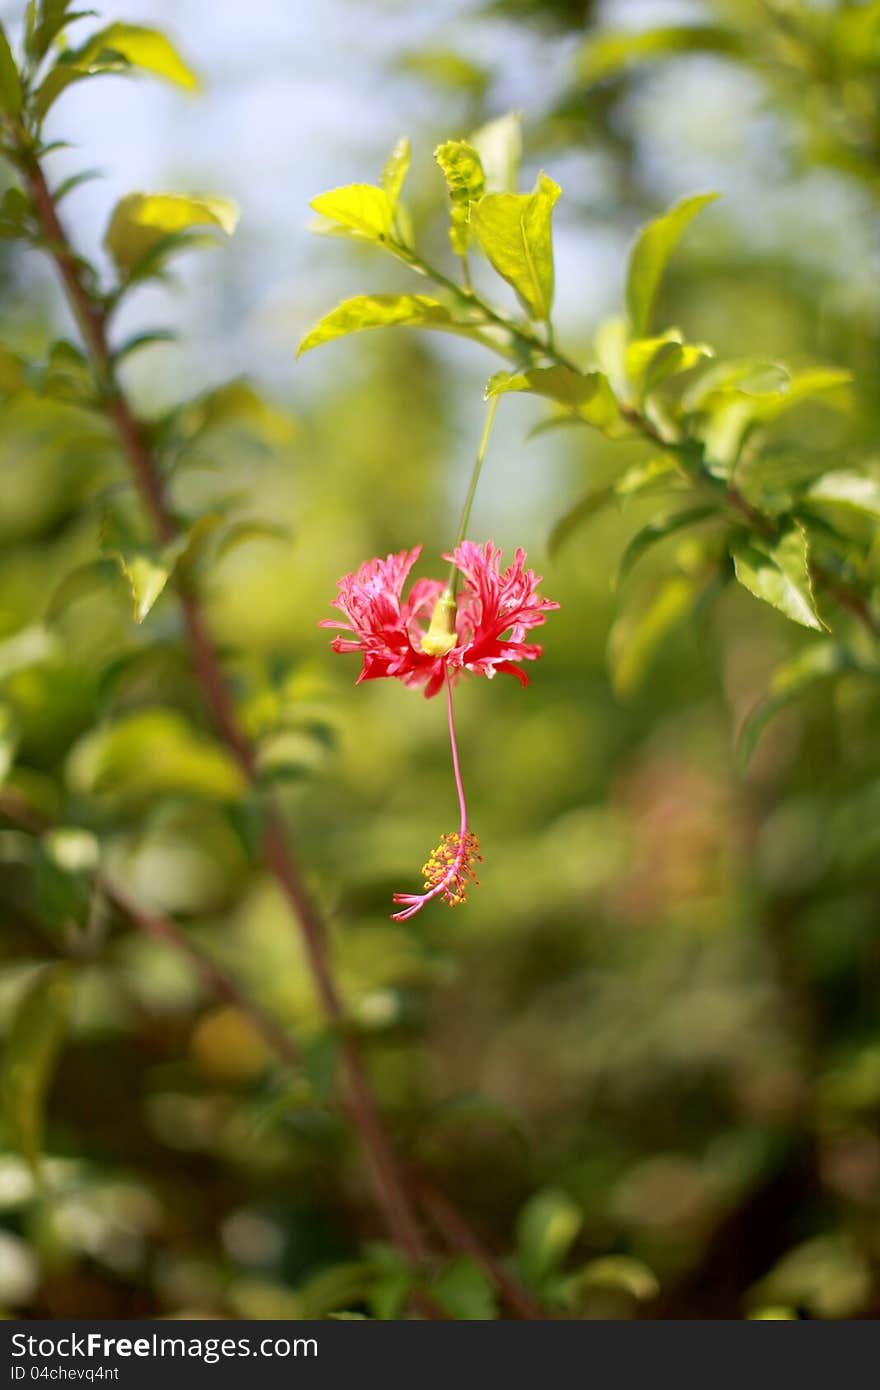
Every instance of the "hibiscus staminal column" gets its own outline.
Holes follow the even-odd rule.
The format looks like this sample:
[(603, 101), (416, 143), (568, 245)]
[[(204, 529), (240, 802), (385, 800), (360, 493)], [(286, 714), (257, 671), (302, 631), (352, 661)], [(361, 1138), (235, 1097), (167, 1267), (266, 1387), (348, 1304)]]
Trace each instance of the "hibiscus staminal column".
[(404, 921), (415, 915), (432, 899), (442, 896), (450, 907), (466, 902), (468, 887), (478, 884), (474, 866), (482, 861), (477, 836), (469, 830), (466, 801), (461, 773), (455, 726), (451, 678), (447, 667), (445, 674), (448, 720), (454, 774), (459, 802), (460, 822), (458, 831), (445, 834), (422, 868), (425, 890), (420, 894), (394, 893), (393, 901), (406, 907), (393, 915), (393, 920)]

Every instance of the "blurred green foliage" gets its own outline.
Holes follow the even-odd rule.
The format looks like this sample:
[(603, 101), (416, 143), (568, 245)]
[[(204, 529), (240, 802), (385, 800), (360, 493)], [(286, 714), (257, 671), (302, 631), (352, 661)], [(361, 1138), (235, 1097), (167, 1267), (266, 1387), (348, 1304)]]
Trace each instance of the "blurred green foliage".
[[(755, 239), (761, 207), (726, 198), (693, 222), (652, 163), (652, 137), (679, 85), (678, 157), (699, 153), (702, 188), (728, 180), (729, 146), (705, 154), (700, 108), (723, 70), (759, 93), (741, 122), (773, 122), (787, 185), (820, 189), (842, 231), (857, 187), (877, 227), (880, 4), (706, 0), (694, 25), (595, 29), (590, 5), (497, 0), (493, 23), (570, 34), (569, 73), (549, 104), (525, 114), (525, 186), (560, 165), (557, 225), (578, 240), (611, 223), (626, 238), (648, 219), (617, 297), (630, 319), (591, 323), (576, 310), (589, 259), (552, 265), (549, 178), (514, 204), (507, 173), (516, 126), (498, 124), (490, 51), (389, 54), (390, 67), (467, 92), (465, 128), (411, 131), (414, 149), (444, 140), (440, 170), (417, 161), (402, 196), (408, 151), (400, 145), (378, 184), (336, 190), (316, 207), (359, 244), (324, 249), (351, 262), (372, 293), (319, 341), (379, 322), (455, 328), (455, 339), (395, 329), (327, 347), (318, 391), (305, 408), (268, 400), (248, 381), (142, 407), (182, 532), (170, 543), (151, 535), (108, 422), (101, 380), (30, 289), (26, 242), (39, 239), (13, 175), (1, 208), (0, 695), (3, 1101), (0, 1165), (0, 1307), (15, 1316), (406, 1316), (414, 1273), (380, 1230), (357, 1143), (334, 1106), (339, 1051), (315, 1000), (300, 941), (257, 852), (268, 793), (278, 794), (330, 927), (331, 956), (381, 1104), (405, 1159), (460, 1208), (493, 1252), (558, 1318), (869, 1318), (880, 1312), (880, 946), (880, 750), (877, 688), (880, 305), (863, 292), (858, 264), (820, 271), (814, 224)], [(318, 632), (341, 572), (422, 540), (427, 574), (451, 539), (480, 425), (475, 407), (489, 378), (502, 403), (470, 534), (527, 549), (559, 604), (528, 692), (509, 682), (463, 682), (456, 702), (464, 772), (484, 856), (480, 888), (454, 917), (437, 906), (404, 927), (388, 920), (391, 890), (406, 887), (455, 810), (441, 708), (390, 682), (351, 688), (355, 673)], [(28, 99), (42, 112), (72, 81), (133, 66), (191, 88), (191, 67), (152, 31), (116, 23), (54, 49), (67, 6), (45, 0), (27, 9), (27, 92), (0, 45), (0, 104), (12, 122)], [(96, 285), (110, 310), (213, 227), (232, 230), (230, 208), (210, 198), (141, 196), (108, 212), (114, 279)], [(193, 677), (175, 593), (201, 593), (260, 766), (256, 791), (212, 732)], [(191, 941), (291, 1031), (302, 1060), (283, 1066), (236, 1003), (214, 997), (188, 957), (140, 932), (99, 887), (104, 877), (181, 924)], [(449, 1317), (509, 1316), (480, 1264), (462, 1255), (437, 1260), (426, 1287)], [(594, 204), (561, 171), (598, 158), (608, 176)], [(116, 348), (121, 379), (138, 386), (134, 346), (160, 354), (151, 337)], [(466, 255), (479, 300), (503, 306), (493, 326), (458, 277)], [(545, 331), (555, 287), (570, 357)], [(421, 272), (438, 263), (447, 282), (435, 292)], [(510, 216), (526, 235), (510, 257)]]

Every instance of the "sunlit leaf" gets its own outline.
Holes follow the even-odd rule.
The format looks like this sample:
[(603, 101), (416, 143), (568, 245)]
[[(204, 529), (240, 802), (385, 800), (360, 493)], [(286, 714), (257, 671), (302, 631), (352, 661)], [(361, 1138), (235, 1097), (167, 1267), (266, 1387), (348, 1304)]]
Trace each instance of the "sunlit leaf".
[(181, 195), (132, 193), (123, 197), (116, 205), (105, 236), (105, 244), (120, 270), (131, 271), (164, 238), (195, 228), (215, 227), (231, 236), (239, 216), (234, 204), (224, 199), (213, 197), (193, 197)]
[(12, 710), (6, 705), (0, 703), (0, 787), (5, 782), (12, 768), (15, 758), (18, 742), (18, 727)]
[(5, 1045), (2, 1086), (3, 1108), (10, 1138), (34, 1169), (38, 1167), (43, 1145), (43, 1122), (45, 1101), (57, 1057), (67, 1029), (73, 971), (69, 965), (62, 963), (46, 967), (39, 972), (19, 1002), (12, 1019)]
[(338, 228), (358, 237), (381, 243), (393, 242), (393, 228), (394, 206), (386, 189), (368, 184), (354, 184), (329, 191), (314, 198), (310, 204), (311, 208)]
[(547, 398), (576, 413), (579, 418), (609, 434), (625, 433), (629, 430), (621, 417), (619, 408), (605, 376), (600, 371), (578, 372), (566, 367), (556, 366), (547, 368), (531, 368), (519, 373), (497, 372), (486, 385), (485, 395), (487, 399), (509, 392), (529, 392)]
[(482, 126), (471, 134), (469, 142), (479, 155), (484, 172), (487, 193), (516, 193), (518, 188), (520, 162), (522, 153), (522, 121), (518, 112), (511, 112), (495, 119)]
[(495, 270), (514, 288), (526, 311), (533, 318), (547, 322), (550, 316), (554, 290), (554, 268), (552, 234), (552, 210), (562, 190), (544, 174), (540, 174), (533, 192), (527, 195), (507, 194), (488, 194), (471, 206), (470, 221), (477, 240)]
[(403, 136), (396, 144), (383, 169), (381, 179), (382, 186), (393, 209), (397, 207), (404, 182), (410, 165), (411, 154), (410, 141)]
[(404, 294), (379, 294), (358, 296), (343, 302), (311, 328), (300, 343), (297, 353), (298, 357), (322, 344), (358, 331), (387, 326), (414, 326), (470, 335), (474, 335), (479, 328), (454, 317), (446, 306), (428, 296)]
[(435, 159), (445, 176), (450, 198), (450, 225), (449, 234), (453, 252), (463, 257), (467, 252), (471, 237), (471, 228), (469, 222), (469, 205), (479, 200), (486, 191), (485, 175), (478, 152), (470, 145), (462, 141), (449, 141), (438, 146), (435, 152)]
[(679, 241), (692, 220), (703, 208), (718, 198), (717, 192), (686, 198), (643, 228), (639, 234), (630, 257), (626, 288), (626, 303), (633, 330), (640, 337), (648, 332), (656, 297), (665, 268)]
[(874, 519), (880, 519), (880, 481), (862, 474), (844, 471), (834, 471), (823, 475), (808, 488), (806, 495), (807, 502), (846, 509)]
[(191, 92), (199, 87), (198, 79), (167, 37), (156, 29), (125, 23), (114, 23), (90, 36), (87, 43), (72, 55), (72, 61), (85, 67), (100, 64), (104, 54), (112, 63), (112, 55), (120, 55), (127, 64), (160, 77)]
[(703, 53), (738, 56), (742, 53), (742, 41), (733, 32), (709, 25), (671, 25), (645, 31), (633, 30), (617, 30), (601, 32), (585, 44), (577, 57), (576, 71), (579, 78), (586, 83), (599, 82), (641, 65), (688, 53)]
[(564, 1191), (549, 1188), (536, 1193), (526, 1204), (518, 1216), (516, 1227), (516, 1242), (518, 1262), (525, 1278), (537, 1284), (560, 1267), (579, 1233), (583, 1222), (583, 1214), (579, 1205)]
[(18, 115), (22, 107), (23, 93), (17, 66), (4, 27), (0, 23), (0, 109), (8, 115), (14, 117)]
[(804, 626), (819, 630), (824, 626), (816, 611), (809, 572), (806, 536), (800, 528), (794, 527), (775, 543), (766, 542), (753, 536), (740, 536), (734, 539), (731, 550), (737, 580), (755, 596), (770, 604), (792, 620)]

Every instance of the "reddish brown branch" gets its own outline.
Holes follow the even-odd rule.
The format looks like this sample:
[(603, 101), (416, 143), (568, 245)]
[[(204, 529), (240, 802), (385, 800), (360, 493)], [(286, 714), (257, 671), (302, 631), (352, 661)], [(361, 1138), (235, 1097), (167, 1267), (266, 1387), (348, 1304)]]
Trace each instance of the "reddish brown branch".
[(464, 1220), (456, 1208), (441, 1192), (425, 1179), (417, 1178), (414, 1182), (414, 1188), (419, 1204), (450, 1249), (469, 1256), (478, 1264), (509, 1307), (521, 1320), (545, 1320), (548, 1316), (541, 1306), (532, 1296), (504, 1267)]
[[(264, 842), (264, 860), (277, 879), (301, 932), (311, 973), (325, 1014), (341, 1038), (346, 1105), (369, 1157), (377, 1197), (393, 1240), (409, 1258), (421, 1264), (427, 1253), (417, 1219), (372, 1094), (357, 1048), (347, 1029), (344, 1011), (328, 962), (323, 929), (276, 808), (271, 809)], [(177, 535), (177, 526), (167, 504), (161, 474), (149, 444), (117, 378), (108, 344), (105, 311), (88, 291), (38, 160), (28, 159), (25, 176), (29, 194), (93, 364), (97, 381), (106, 401), (106, 410), (158, 539), (165, 542)], [(238, 721), (228, 683), (196, 597), (188, 592), (180, 591), (184, 622), (195, 675), (217, 730), (251, 782), (255, 778), (254, 751)]]

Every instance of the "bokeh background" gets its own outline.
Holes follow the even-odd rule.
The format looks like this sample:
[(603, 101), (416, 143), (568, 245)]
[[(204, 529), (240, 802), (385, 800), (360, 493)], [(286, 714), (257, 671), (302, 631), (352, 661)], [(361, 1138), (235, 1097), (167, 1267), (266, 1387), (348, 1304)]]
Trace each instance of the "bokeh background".
[[(524, 115), (526, 180), (544, 167), (564, 188), (557, 212), (557, 332), (569, 352), (585, 353), (597, 323), (621, 304), (627, 247), (641, 221), (681, 195), (714, 187), (725, 196), (690, 232), (665, 289), (666, 318), (722, 351), (844, 365), (857, 374), (856, 410), (850, 418), (791, 417), (790, 447), (863, 452), (877, 436), (880, 363), (880, 42), (875, 29), (833, 58), (819, 26), (857, 5), (720, 0), (578, 3), (573, 0), (252, 2), (132, 0), (121, 17), (167, 28), (205, 79), (199, 96), (109, 76), (70, 90), (52, 115), (54, 177), (97, 165), (105, 176), (70, 195), (66, 218), (79, 244), (97, 258), (110, 207), (130, 189), (222, 192), (243, 210), (234, 239), (182, 262), (176, 289), (144, 289), (125, 306), (124, 332), (172, 324), (180, 338), (132, 358), (125, 381), (151, 417), (245, 373), (269, 404), (246, 421), (218, 410), (176, 485), (192, 511), (235, 491), (247, 516), (289, 524), (290, 540), (254, 538), (211, 571), (208, 608), (332, 928), (334, 959), (383, 1105), (401, 1145), (566, 1317), (876, 1317), (880, 1308), (880, 950), (878, 946), (880, 761), (876, 688), (853, 679), (814, 693), (772, 724), (745, 774), (735, 758), (735, 732), (781, 658), (809, 639), (741, 591), (725, 593), (701, 624), (673, 634), (622, 694), (609, 681), (607, 645), (664, 560), (613, 594), (608, 576), (644, 511), (609, 512), (550, 556), (547, 535), (576, 496), (643, 448), (575, 430), (528, 438), (542, 411), (527, 400), (504, 403), (472, 518), (471, 536), (526, 549), (561, 611), (551, 616), (529, 690), (506, 681), (463, 683), (457, 704), (464, 773), (486, 863), (468, 906), (390, 923), (390, 892), (417, 886), (419, 864), (456, 815), (442, 708), (388, 682), (353, 688), (357, 661), (332, 655), (320, 629), (339, 576), (373, 555), (423, 542), (426, 574), (450, 541), (482, 421), (482, 385), (496, 364), (479, 348), (402, 332), (364, 335), (294, 360), (298, 338), (346, 293), (409, 287), (404, 272), (367, 249), (309, 234), (308, 198), (340, 183), (374, 180), (400, 134), (414, 142), (409, 198), (420, 234), (444, 257), (443, 182), (431, 159), (434, 146), (512, 108)], [(0, 440), (0, 676), (22, 732), (19, 779), (61, 824), (86, 827), (130, 890), (172, 914), (305, 1043), (302, 1071), (280, 1070), (235, 1009), (217, 1006), (169, 949), (102, 921), (87, 893), (91, 841), (55, 837), (37, 865), (19, 829), (3, 829), (1, 1027), (41, 964), (91, 932), (75, 973), (73, 1022), (50, 1083), (42, 1186), (9, 1141), (0, 1159), (0, 1306), (13, 1316), (286, 1316), (395, 1307), (364, 1295), (364, 1249), (385, 1260), (357, 1148), (328, 1104), (334, 1061), (290, 923), (273, 887), (253, 865), (250, 815), (191, 747), (197, 714), (167, 597), (137, 633), (118, 596), (87, 595), (47, 628), (46, 599), (63, 575), (94, 552), (98, 504), (117, 464), (105, 439), (71, 435), (71, 406), (4, 406)], [(36, 354), (73, 329), (39, 258), (2, 250), (2, 341)], [(712, 23), (740, 39), (728, 52), (666, 52), (591, 76), (582, 55), (599, 31)], [(116, 778), (95, 778), (92, 730), (118, 720), (128, 731)], [(492, 1316), (492, 1299), (469, 1272), (455, 1292), (467, 1316)], [(169, 708), (188, 720), (168, 773), (157, 756)], [(536, 1257), (528, 1233), (544, 1219), (559, 1243)]]

